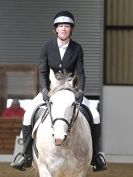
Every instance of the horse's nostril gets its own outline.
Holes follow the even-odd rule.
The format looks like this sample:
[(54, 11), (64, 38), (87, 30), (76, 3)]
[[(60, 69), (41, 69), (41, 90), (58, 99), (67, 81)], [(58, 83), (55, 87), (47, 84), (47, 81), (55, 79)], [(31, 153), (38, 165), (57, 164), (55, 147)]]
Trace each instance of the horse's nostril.
[(55, 140), (55, 144), (56, 146), (60, 146), (62, 144), (63, 140), (58, 138), (56, 139)]
[(64, 140), (65, 141), (67, 137), (67, 136), (66, 134)]

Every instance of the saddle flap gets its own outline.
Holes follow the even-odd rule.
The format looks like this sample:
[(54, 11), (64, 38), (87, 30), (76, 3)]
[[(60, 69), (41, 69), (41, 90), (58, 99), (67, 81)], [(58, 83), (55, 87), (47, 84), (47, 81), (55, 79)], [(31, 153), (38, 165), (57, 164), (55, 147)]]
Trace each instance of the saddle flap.
[(93, 125), (93, 117), (91, 112), (88, 107), (83, 104), (81, 104), (79, 110), (80, 108), (80, 112), (83, 114), (90, 126), (91, 129)]
[(35, 137), (35, 133), (37, 129), (41, 122), (43, 122), (47, 116), (48, 115), (47, 108), (44, 104), (44, 106), (41, 106), (41, 105), (37, 107), (34, 112), (32, 116), (32, 136), (33, 140)]

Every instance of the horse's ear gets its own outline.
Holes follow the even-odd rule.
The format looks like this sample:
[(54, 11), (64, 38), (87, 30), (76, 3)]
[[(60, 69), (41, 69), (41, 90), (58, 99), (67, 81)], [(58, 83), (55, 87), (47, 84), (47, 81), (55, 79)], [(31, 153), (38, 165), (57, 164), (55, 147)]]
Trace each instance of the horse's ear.
[(79, 76), (78, 75), (74, 75), (72, 82), (72, 87), (76, 89), (78, 85), (79, 81)]

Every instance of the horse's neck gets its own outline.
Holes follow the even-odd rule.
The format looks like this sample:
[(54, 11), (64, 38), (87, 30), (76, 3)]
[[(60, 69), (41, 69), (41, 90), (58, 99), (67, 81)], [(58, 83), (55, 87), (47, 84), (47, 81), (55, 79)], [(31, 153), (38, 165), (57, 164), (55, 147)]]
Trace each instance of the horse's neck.
[[(86, 121), (83, 115), (79, 113), (79, 114), (70, 131), (68, 134), (66, 141), (64, 145), (65, 145), (65, 148), (70, 149), (74, 149), (74, 150), (76, 154), (76, 150), (78, 154), (79, 153), (78, 150), (79, 149), (74, 147), (80, 147), (81, 145), (84, 150), (84, 142), (87, 143), (88, 143), (89, 139), (89, 138), (91, 135), (91, 133), (89, 125)], [(85, 137), (88, 135), (88, 138)]]
[(53, 70), (50, 70), (50, 78), (51, 82), (50, 87), (50, 96), (54, 94), (58, 91), (61, 90), (66, 89), (70, 90), (75, 93), (76, 91), (76, 90), (73, 86), (73, 79), (72, 79), (68, 80), (70, 79), (67, 77), (66, 78), (62, 76), (62, 73), (61, 76), (63, 77), (58, 76), (60, 77), (59, 81), (58, 78), (57, 80), (53, 71)]

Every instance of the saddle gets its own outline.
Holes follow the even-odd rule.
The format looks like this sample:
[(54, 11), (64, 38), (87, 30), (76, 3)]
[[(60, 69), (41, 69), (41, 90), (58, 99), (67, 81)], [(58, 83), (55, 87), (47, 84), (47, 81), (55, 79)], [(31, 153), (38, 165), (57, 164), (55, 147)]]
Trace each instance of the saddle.
[(79, 110), (84, 116), (89, 124), (91, 129), (92, 129), (93, 125), (93, 116), (90, 110), (86, 105), (82, 104), (81, 104), (79, 108)]
[[(40, 124), (40, 123), (44, 121), (48, 114), (48, 110), (46, 106), (46, 103), (41, 103), (43, 104), (38, 105), (35, 109), (32, 115), (31, 123), (32, 131), (32, 137), (34, 140), (34, 136), (37, 129)], [(33, 141), (33, 146), (35, 153), (35, 154), (38, 159), (38, 149), (37, 149), (35, 141)]]
[(39, 104), (35, 109), (32, 115), (32, 117), (31, 121), (32, 119), (31, 123), (32, 129), (33, 129), (36, 123), (41, 116), (41, 121), (43, 122), (47, 116), (48, 114), (48, 110), (46, 104), (47, 103), (41, 103), (43, 104)]

